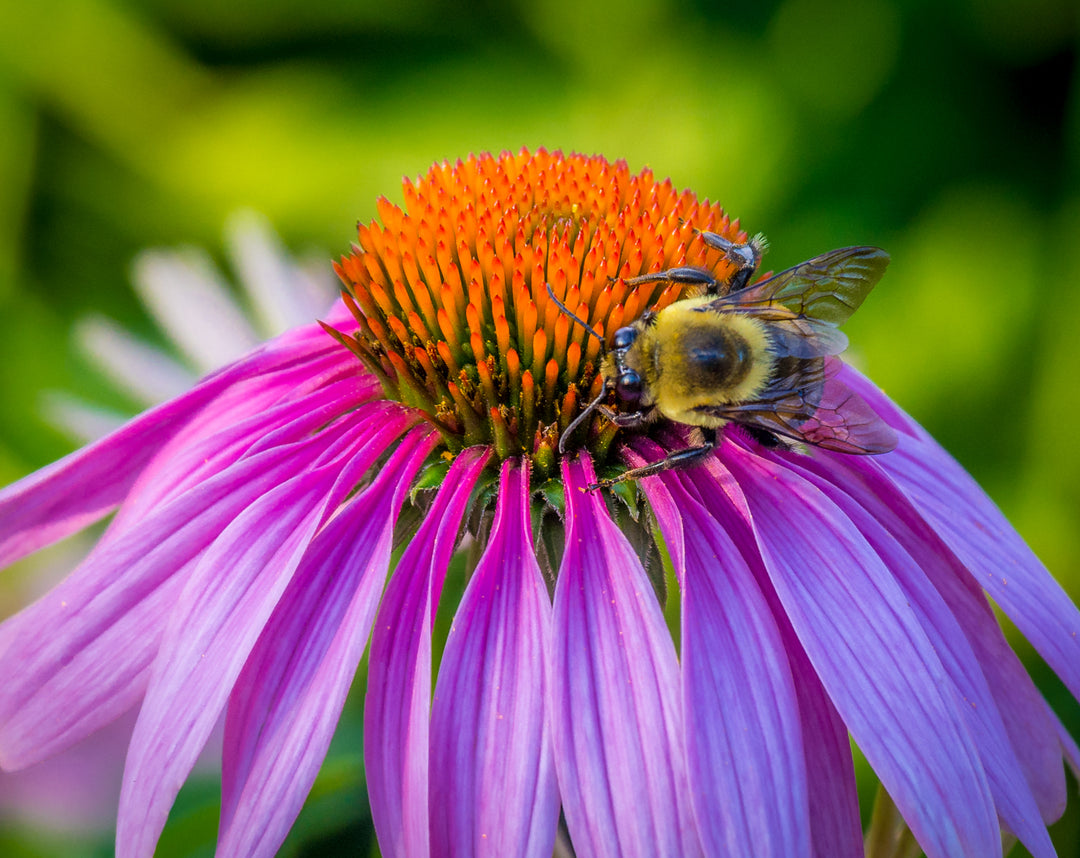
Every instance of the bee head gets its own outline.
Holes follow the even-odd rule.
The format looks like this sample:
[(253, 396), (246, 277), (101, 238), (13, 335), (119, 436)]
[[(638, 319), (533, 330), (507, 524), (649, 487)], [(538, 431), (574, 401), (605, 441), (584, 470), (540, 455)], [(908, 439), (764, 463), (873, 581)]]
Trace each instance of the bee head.
[(634, 369), (627, 367), (625, 363), (625, 356), (638, 339), (639, 329), (635, 326), (627, 326), (617, 330), (613, 339), (613, 354), (616, 370), (614, 385), (616, 394), (620, 401), (628, 405), (636, 405), (642, 397), (644, 386), (643, 381), (639, 373)]
[[(647, 310), (634, 324), (617, 329), (613, 338), (611, 351), (602, 356), (602, 370), (604, 385), (598, 396), (587, 405), (561, 434), (559, 442), (559, 452), (567, 453), (567, 440), (602, 404), (613, 390), (620, 402), (633, 410), (637, 408), (645, 393), (645, 382), (638, 370), (627, 365), (627, 355), (638, 343), (640, 332), (653, 322), (656, 314)], [(545, 284), (551, 299), (561, 311), (599, 341), (603, 350), (604, 338), (584, 320), (573, 314), (555, 295), (550, 284)]]

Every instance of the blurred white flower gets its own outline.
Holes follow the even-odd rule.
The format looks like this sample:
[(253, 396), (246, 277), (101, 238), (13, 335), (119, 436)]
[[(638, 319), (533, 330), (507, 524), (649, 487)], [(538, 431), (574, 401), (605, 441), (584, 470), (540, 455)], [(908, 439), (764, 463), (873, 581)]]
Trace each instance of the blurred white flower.
[[(268, 221), (256, 212), (241, 211), (231, 217), (226, 226), (226, 250), (240, 287), (240, 295), (230, 287), (207, 253), (197, 248), (147, 250), (133, 264), (134, 289), (179, 358), (138, 338), (112, 320), (101, 316), (88, 316), (75, 325), (74, 336), (78, 347), (101, 373), (142, 408), (163, 402), (191, 388), (201, 376), (243, 355), (262, 342), (300, 324), (309, 323), (325, 312), (338, 293), (327, 259), (313, 256), (307, 261), (297, 261), (284, 248)], [(66, 392), (51, 391), (44, 395), (43, 410), (51, 423), (81, 443), (93, 441), (116, 429), (132, 416), (104, 408)]]

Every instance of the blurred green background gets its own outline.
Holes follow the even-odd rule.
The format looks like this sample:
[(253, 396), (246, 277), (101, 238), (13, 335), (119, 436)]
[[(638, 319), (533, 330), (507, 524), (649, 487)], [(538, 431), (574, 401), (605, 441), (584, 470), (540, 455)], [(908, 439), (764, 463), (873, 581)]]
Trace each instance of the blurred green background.
[[(148, 339), (158, 335), (130, 289), (130, 260), (146, 246), (202, 245), (221, 258), (223, 222), (239, 207), (266, 213), (290, 248), (332, 255), (348, 248), (357, 219), (371, 219), (379, 194), (400, 201), (400, 177), (420, 175), (436, 160), (527, 146), (601, 153), (653, 171), (720, 203), (772, 242), (766, 266), (777, 270), (843, 244), (878, 244), (894, 255), (889, 274), (847, 328), (859, 363), (974, 473), (1071, 593), (1080, 594), (1080, 320), (1080, 93), (1077, 58), (1080, 35), (1076, 0), (791, 0), (721, 9), (701, 0), (587, 3), (558, 0), (441, 4), (430, 1), (240, 0), (0, 0), (0, 482), (7, 482), (70, 450), (71, 441), (42, 421), (40, 396), (48, 389), (110, 394), (70, 344), (70, 325), (89, 311), (107, 314)], [(310, 811), (292, 852), (364, 830), (363, 795), (343, 802), (332, 773), (319, 782), (327, 801), (352, 813)], [(212, 816), (197, 785), (180, 804), (195, 834), (166, 833), (162, 854), (203, 854), (212, 846)], [(72, 846), (9, 821), (0, 840), (3, 854), (52, 854)], [(1059, 713), (1080, 735), (1080, 710), (1020, 639), (1015, 642)], [(1080, 855), (1080, 812), (1074, 806), (1055, 832), (1061, 855)], [(356, 787), (360, 763), (346, 742), (336, 764), (341, 784)], [(81, 841), (84, 854), (109, 854), (108, 837)]]

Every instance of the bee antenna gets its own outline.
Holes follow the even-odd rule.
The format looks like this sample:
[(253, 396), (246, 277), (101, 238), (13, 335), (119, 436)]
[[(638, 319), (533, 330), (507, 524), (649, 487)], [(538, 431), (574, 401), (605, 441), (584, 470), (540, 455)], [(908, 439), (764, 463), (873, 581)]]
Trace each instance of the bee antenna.
[(556, 297), (549, 282), (545, 282), (546, 289), (550, 297), (563, 313), (583, 327), (586, 331), (597, 339), (603, 344), (604, 338), (593, 329), (590, 325), (570, 311), (563, 302)]
[(593, 412), (597, 410), (607, 397), (609, 392), (609, 387), (605, 383), (599, 395), (577, 416), (560, 436), (559, 443), (559, 452), (564, 455), (566, 452), (566, 441), (573, 433)]

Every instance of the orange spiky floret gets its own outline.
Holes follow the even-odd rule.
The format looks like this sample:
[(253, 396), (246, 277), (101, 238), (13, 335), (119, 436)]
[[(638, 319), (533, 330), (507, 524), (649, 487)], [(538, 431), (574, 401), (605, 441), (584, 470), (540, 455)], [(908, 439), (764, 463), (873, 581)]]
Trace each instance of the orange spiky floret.
[[(625, 279), (686, 264), (708, 268), (722, 278), (729, 264), (700, 240), (699, 230), (719, 232), (735, 242), (747, 238), (719, 207), (676, 190), (669, 179), (659, 183), (648, 169), (633, 175), (626, 164), (584, 155), (522, 150), (516, 154), (484, 155), (435, 165), (425, 176), (403, 182), (403, 208), (382, 197), (377, 202), (378, 219), (358, 228), (358, 242), (334, 267), (343, 283), (344, 302), (360, 324), (355, 335), (334, 334), (379, 377), (388, 395), (421, 409), (438, 428), (451, 452), (476, 443), (492, 444), (500, 457), (528, 454), (537, 462), (551, 462), (560, 434), (581, 408), (601, 391), (600, 365), (605, 347), (552, 301), (547, 290), (608, 341), (618, 327), (630, 323), (649, 308), (661, 309), (681, 297), (678, 284), (648, 283), (629, 289)], [(594, 454), (605, 455), (618, 430), (599, 418), (590, 432), (579, 432)]]

